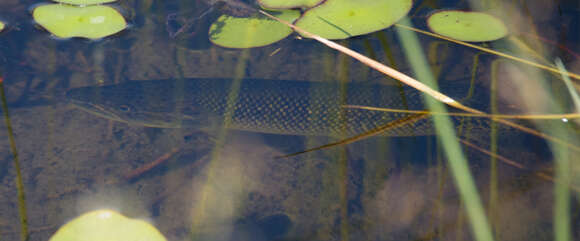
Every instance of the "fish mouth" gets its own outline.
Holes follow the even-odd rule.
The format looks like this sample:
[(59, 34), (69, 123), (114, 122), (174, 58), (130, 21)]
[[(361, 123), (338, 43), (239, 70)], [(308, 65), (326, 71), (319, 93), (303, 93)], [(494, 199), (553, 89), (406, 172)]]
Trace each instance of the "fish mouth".
[(121, 122), (129, 124), (133, 124), (141, 126), (157, 128), (180, 128), (181, 126), (179, 122), (171, 121), (157, 121), (153, 122), (149, 121), (129, 120), (123, 118), (113, 112), (109, 111), (101, 106), (100, 105), (85, 101), (73, 99), (69, 99), (69, 102), (76, 108), (93, 115), (110, 120)]
[(117, 121), (124, 122), (128, 122), (114, 113), (98, 105), (85, 101), (77, 100), (73, 98), (68, 98), (69, 103), (73, 105), (74, 107), (82, 110), (91, 114), (107, 119), (111, 119)]

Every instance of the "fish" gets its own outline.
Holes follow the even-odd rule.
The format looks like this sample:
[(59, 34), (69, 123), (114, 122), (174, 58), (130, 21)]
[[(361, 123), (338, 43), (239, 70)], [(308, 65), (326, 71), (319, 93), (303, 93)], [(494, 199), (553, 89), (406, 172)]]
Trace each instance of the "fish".
[[(230, 100), (231, 110), (228, 115), (228, 99), (230, 99), (233, 79), (221, 78), (193, 78), (189, 79), (178, 79), (130, 81), (114, 85), (81, 87), (69, 90), (66, 94), (68, 101), (80, 109), (97, 116), (112, 120), (140, 126), (163, 128), (195, 128), (205, 130), (212, 130), (227, 124), (227, 129), (264, 133), (288, 135), (342, 137), (359, 135), (404, 118), (413, 119), (408, 123), (398, 124), (393, 128), (384, 128), (379, 135), (390, 136), (419, 136), (435, 134), (433, 124), (429, 118), (410, 118), (414, 114), (392, 111), (388, 112), (376, 110), (353, 108), (345, 108), (345, 106), (367, 106), (406, 110), (424, 110), (421, 93), (413, 88), (373, 83), (364, 83), (352, 82), (348, 83), (257, 79), (241, 79), (237, 96), (234, 100)], [(465, 118), (453, 116), (454, 124), (459, 128), (489, 132), (490, 121), (485, 118)], [(467, 96), (469, 86), (452, 85), (440, 87), (442, 91), (453, 98), (461, 99)], [(486, 91), (475, 88), (475, 94), (461, 103), (468, 105), (481, 105), (489, 99)], [(229, 115), (229, 121), (223, 121)]]

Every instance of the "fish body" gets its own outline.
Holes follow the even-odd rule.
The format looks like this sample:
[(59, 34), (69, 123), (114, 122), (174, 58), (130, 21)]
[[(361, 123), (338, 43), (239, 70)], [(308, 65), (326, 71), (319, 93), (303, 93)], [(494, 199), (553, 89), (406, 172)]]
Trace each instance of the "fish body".
[[(351, 83), (343, 85), (338, 83), (252, 79), (242, 79), (235, 99), (232, 103), (231, 119), (227, 123), (227, 127), (231, 129), (266, 133), (296, 135), (339, 136), (360, 134), (394, 121), (412, 115), (408, 113), (387, 112), (343, 107), (347, 105), (370, 106), (406, 110), (424, 110), (421, 93), (411, 88), (374, 84)], [(231, 96), (232, 79), (201, 79), (133, 81), (116, 85), (92, 87), (84, 87), (70, 90), (67, 94), (68, 99), (79, 108), (108, 119), (144, 126), (167, 128), (202, 128), (222, 126), (227, 112), (228, 100)], [(405, 125), (384, 131), (383, 135), (399, 136), (433, 135), (434, 131), (430, 118), (424, 118)], [(470, 125), (470, 129), (489, 129), (488, 123), (478, 118), (471, 118), (466, 122), (455, 118), (456, 124), (465, 123)], [(466, 95), (467, 87), (459, 88), (455, 86), (442, 89), (451, 97), (460, 99)], [(473, 101), (482, 103), (476, 94)]]

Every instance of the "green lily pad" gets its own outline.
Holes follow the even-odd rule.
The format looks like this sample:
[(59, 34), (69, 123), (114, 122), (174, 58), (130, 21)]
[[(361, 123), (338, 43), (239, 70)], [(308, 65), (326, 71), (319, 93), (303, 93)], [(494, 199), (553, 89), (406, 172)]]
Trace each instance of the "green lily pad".
[(489, 14), (480, 12), (469, 12), (453, 10), (448, 10), (444, 11), (440, 11), (430, 15), (427, 21), (428, 25), (432, 32), (454, 39), (469, 42), (476, 42), (493, 41), (505, 37), (508, 33), (506, 25), (499, 19)]
[(374, 32), (389, 27), (408, 13), (412, 6), (412, 0), (327, 0), (326, 2), (306, 11), (300, 19), (298, 19), (295, 25), (307, 31), (329, 39), (342, 39)]
[(69, 4), (74, 5), (93, 5), (100, 4), (109, 3), (117, 1), (118, 0), (52, 0), (56, 2)]
[(128, 218), (112, 210), (96, 210), (82, 215), (65, 224), (51, 237), (49, 241), (77, 241), (79, 240), (88, 241), (166, 241), (166, 238), (152, 225), (142, 220)]
[(261, 6), (266, 9), (282, 9), (303, 8), (310, 8), (318, 4), (324, 0), (258, 0), (258, 1), (260, 5)]
[(112, 7), (99, 5), (82, 7), (62, 4), (49, 4), (40, 6), (34, 9), (33, 16), (36, 22), (54, 35), (61, 38), (82, 37), (92, 39), (102, 38), (116, 33), (126, 28), (126, 21), (120, 13)]
[[(210, 26), (209, 33), (210, 41), (217, 45), (230, 48), (248, 48), (268, 45), (283, 39), (292, 33), (292, 29), (281, 23), (258, 15), (246, 18), (222, 15)], [(281, 19), (291, 22), (298, 18), (300, 14), (298, 10), (282, 10), (284, 11), (271, 12)]]

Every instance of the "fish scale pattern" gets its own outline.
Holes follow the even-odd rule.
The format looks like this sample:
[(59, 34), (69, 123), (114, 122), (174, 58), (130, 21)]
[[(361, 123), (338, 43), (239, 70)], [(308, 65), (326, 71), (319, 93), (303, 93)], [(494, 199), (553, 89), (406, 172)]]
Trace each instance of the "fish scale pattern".
[[(409, 117), (409, 113), (392, 112), (347, 108), (343, 105), (357, 105), (397, 109), (424, 110), (421, 94), (414, 89), (374, 84), (350, 83), (342, 85), (336, 82), (317, 82), (250, 79), (242, 79), (237, 97), (234, 102), (229, 128), (248, 131), (278, 134), (332, 136), (338, 137), (351, 136), (366, 132), (399, 119)], [(134, 81), (112, 86), (81, 88), (69, 91), (68, 95), (76, 105), (84, 105), (83, 109), (90, 111), (99, 111), (99, 116), (135, 124), (163, 127), (186, 128), (197, 128), (201, 125), (214, 125), (223, 120), (226, 112), (228, 98), (232, 87), (232, 79), (183, 79), (179, 80)], [(384, 131), (381, 135), (394, 136), (414, 136), (435, 134), (430, 118), (423, 118), (408, 124)], [(484, 118), (468, 118), (454, 117), (453, 120), (459, 129), (489, 132), (489, 120)], [(460, 100), (467, 92), (467, 87), (444, 86), (445, 93)], [(468, 105), (486, 103), (485, 96), (476, 95), (464, 103)], [(131, 110), (120, 111), (120, 105), (132, 106)], [(404, 105), (402, 94), (408, 101)]]

